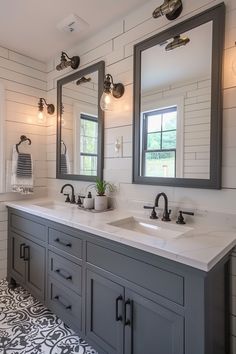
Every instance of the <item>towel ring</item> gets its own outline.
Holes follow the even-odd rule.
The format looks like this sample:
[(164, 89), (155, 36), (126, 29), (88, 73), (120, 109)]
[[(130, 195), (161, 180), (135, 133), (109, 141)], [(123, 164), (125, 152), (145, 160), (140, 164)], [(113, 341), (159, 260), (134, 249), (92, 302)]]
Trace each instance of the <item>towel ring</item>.
[(21, 135), (20, 138), (20, 142), (16, 144), (16, 150), (19, 154), (18, 146), (19, 148), (19, 145), (22, 145), (20, 144), (26, 141), (28, 141), (28, 145), (31, 145), (31, 139), (27, 138), (25, 135)]

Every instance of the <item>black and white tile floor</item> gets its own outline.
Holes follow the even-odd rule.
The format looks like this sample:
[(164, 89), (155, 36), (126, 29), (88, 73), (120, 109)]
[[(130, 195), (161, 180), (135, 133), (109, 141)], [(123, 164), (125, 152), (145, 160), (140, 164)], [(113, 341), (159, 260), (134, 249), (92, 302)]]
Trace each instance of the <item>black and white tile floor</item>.
[(19, 287), (14, 290), (9, 289), (5, 280), (0, 281), (0, 354), (97, 354), (86, 342), (81, 339), (55, 315), (25, 290)]

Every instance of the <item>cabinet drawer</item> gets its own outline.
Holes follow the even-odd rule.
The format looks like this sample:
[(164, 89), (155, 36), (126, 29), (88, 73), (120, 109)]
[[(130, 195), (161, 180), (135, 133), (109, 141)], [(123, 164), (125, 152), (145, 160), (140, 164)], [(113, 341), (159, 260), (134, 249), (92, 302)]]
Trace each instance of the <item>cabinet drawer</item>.
[(61, 285), (60, 283), (49, 277), (48, 292), (49, 290), (48, 299), (49, 308), (59, 316), (67, 325), (72, 327), (75, 331), (81, 331), (81, 320), (82, 316), (81, 311), (82, 308), (81, 303), (81, 297), (72, 291)]
[(10, 225), (11, 227), (24, 233), (33, 236), (39, 240), (44, 241), (46, 241), (46, 227), (43, 225), (20, 216), (16, 215), (12, 213), (10, 219)]
[(81, 259), (82, 257), (82, 243), (81, 239), (77, 238), (74, 237), (67, 234), (54, 229), (49, 228), (49, 244), (57, 248), (66, 252), (71, 255), (75, 256)]
[(87, 256), (86, 261), (105, 270), (110, 272), (138, 285), (180, 305), (184, 305), (184, 278), (176, 274), (151, 265), (146, 263), (113, 251), (96, 245), (91, 243), (87, 243)]
[(61, 282), (63, 285), (73, 290), (79, 294), (81, 294), (82, 280), (82, 275), (81, 266), (78, 265), (74, 263), (59, 256), (52, 252), (49, 252), (49, 275)]

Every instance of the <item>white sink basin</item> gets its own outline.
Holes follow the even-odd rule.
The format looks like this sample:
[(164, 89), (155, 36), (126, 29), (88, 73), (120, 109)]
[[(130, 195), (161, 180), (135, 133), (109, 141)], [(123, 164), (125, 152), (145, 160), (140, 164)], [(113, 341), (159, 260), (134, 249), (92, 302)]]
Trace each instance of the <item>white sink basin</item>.
[(33, 205), (38, 206), (44, 208), (46, 208), (52, 210), (57, 210), (61, 211), (67, 208), (69, 207), (67, 206), (72, 206), (72, 204), (67, 203), (63, 203), (52, 201), (46, 201), (42, 202), (39, 202)]
[(122, 219), (109, 223), (109, 225), (115, 226), (120, 228), (150, 236), (159, 238), (164, 239), (172, 239), (177, 238), (187, 232), (193, 229), (185, 226), (176, 225), (168, 222), (158, 221), (160, 220), (153, 221), (142, 218), (132, 217), (134, 216)]

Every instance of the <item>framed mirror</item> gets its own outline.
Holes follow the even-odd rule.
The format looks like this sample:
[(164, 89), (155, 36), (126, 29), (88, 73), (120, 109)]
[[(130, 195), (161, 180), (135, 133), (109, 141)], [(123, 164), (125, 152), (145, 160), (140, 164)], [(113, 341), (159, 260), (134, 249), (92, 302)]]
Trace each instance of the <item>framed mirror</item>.
[(61, 79), (57, 83), (57, 174), (57, 179), (64, 179), (90, 181), (95, 181), (97, 177), (102, 179), (103, 171), (103, 162), (104, 158), (103, 154), (104, 142), (104, 115), (99, 104), (103, 89), (105, 66), (104, 60), (97, 63)]
[(222, 74), (222, 61), (224, 37), (224, 27), (225, 7), (223, 3), (210, 9), (137, 44), (134, 49), (134, 108), (133, 183), (186, 187), (221, 189), (222, 106), (221, 88)]

